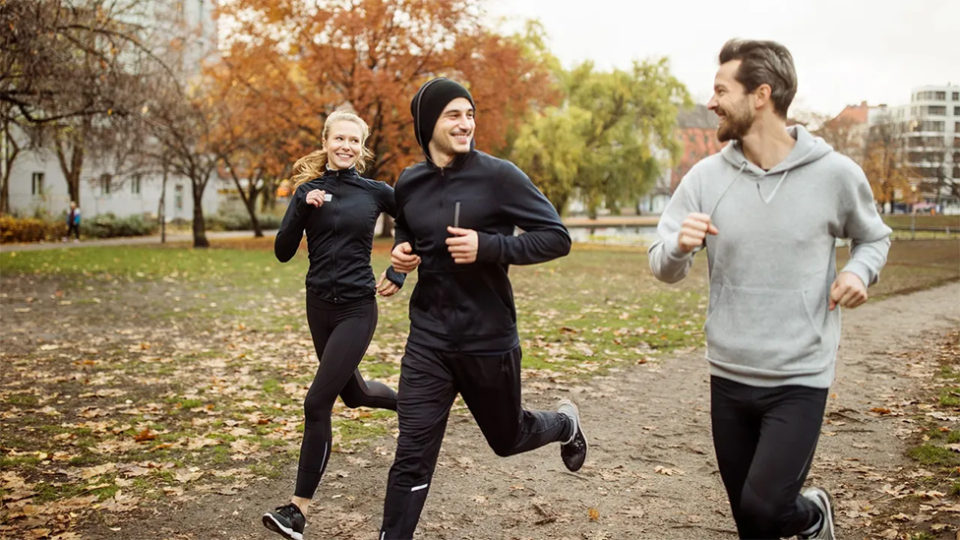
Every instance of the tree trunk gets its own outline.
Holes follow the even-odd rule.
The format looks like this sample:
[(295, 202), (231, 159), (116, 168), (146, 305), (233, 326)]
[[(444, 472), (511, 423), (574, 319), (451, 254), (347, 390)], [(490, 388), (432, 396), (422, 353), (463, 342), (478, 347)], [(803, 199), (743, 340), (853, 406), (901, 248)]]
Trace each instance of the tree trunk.
[(256, 185), (257, 181), (255, 181), (251, 173), (248, 177), (248, 185), (249, 193), (245, 192), (238, 177), (234, 168), (228, 159), (224, 156), (223, 160), (235, 184), (235, 186), (247, 211), (251, 221), (251, 226), (254, 231), (254, 237), (259, 238), (264, 236), (256, 214), (256, 199), (258, 192)]
[(11, 175), (12, 166), (20, 150), (15, 140), (9, 134), (9, 123), (4, 121), (4, 127), (0, 137), (0, 164), (3, 168), (0, 180), (0, 214), (8, 214), (10, 211), (9, 180)]
[(165, 197), (167, 180), (168, 176), (166, 162), (164, 162), (163, 169), (161, 195), (159, 205), (158, 216), (160, 224), (161, 238), (161, 243), (165, 243), (166, 239), (165, 228)]
[(251, 225), (254, 231), (254, 237), (259, 238), (264, 236), (262, 229), (257, 217), (255, 209), (256, 207), (256, 192), (255, 192), (246, 200), (245, 205), (251, 218)]
[[(69, 148), (64, 148), (64, 142), (58, 134), (55, 139), (56, 151), (61, 170), (67, 183), (69, 198), (78, 204), (80, 203), (80, 179), (84, 158), (84, 150), (82, 137), (75, 135), (71, 137)], [(67, 154), (69, 151), (69, 164)]]
[(208, 248), (210, 244), (205, 234), (205, 224), (202, 203), (202, 198), (206, 182), (192, 179), (193, 189), (192, 188), (193, 196), (193, 244), (194, 248)]
[(392, 217), (387, 214), (383, 214), (383, 225), (382, 230), (380, 234), (380, 238), (392, 238), (393, 236), (394, 221)]

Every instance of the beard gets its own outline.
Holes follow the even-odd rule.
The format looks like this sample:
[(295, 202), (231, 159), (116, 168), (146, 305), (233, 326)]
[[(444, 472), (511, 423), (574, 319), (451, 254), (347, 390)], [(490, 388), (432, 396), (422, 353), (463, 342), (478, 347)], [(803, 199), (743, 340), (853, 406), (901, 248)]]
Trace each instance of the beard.
[(720, 142), (724, 142), (732, 140), (740, 141), (748, 132), (754, 120), (754, 114), (747, 106), (742, 107), (738, 107), (737, 110), (723, 110), (724, 116), (724, 120), (719, 126), (717, 130), (717, 137)]

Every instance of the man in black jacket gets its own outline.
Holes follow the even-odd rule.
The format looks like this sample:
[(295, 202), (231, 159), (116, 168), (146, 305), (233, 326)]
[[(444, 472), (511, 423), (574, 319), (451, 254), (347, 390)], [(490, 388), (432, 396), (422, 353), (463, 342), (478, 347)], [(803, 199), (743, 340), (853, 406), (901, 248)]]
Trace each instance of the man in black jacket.
[[(560, 441), (562, 461), (571, 472), (580, 469), (588, 452), (576, 406), (564, 399), (556, 412), (530, 411), (522, 409), (520, 384), (521, 354), (512, 289), (507, 272), (510, 264), (536, 264), (569, 254), (571, 240), (554, 207), (515, 165), (473, 149), (475, 103), (465, 87), (442, 77), (423, 84), (411, 103), (416, 138), (427, 159), (405, 170), (396, 184), (396, 243), (391, 259), (397, 272), (408, 273), (418, 267), (418, 281), (410, 303), (410, 333), (402, 362), (398, 408), (400, 432), (395, 461), (390, 471), (380, 540), (411, 540), (428, 493), (451, 406), (460, 393), (496, 455), (509, 456)], [(516, 226), (526, 232), (515, 237)]]

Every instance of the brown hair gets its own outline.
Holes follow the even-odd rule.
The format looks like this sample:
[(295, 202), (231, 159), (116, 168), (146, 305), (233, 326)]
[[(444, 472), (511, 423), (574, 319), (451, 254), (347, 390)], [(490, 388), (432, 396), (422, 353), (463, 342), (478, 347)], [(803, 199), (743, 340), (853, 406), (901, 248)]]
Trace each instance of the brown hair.
[[(353, 122), (361, 128), (361, 153), (355, 165), (358, 172), (363, 173), (366, 167), (366, 160), (373, 158), (374, 154), (364, 145), (369, 135), (369, 127), (358, 115), (345, 111), (335, 111), (326, 118), (322, 133), (322, 141), (325, 145), (331, 126), (335, 123), (341, 121)], [(327, 152), (324, 147), (301, 158), (293, 166), (294, 173), (292, 179), (295, 189), (305, 182), (323, 175), (327, 165)]]
[(783, 118), (787, 118), (787, 111), (797, 91), (797, 77), (792, 56), (788, 49), (782, 45), (773, 41), (766, 41), (731, 39), (723, 47), (719, 56), (720, 65), (740, 59), (741, 63), (734, 78), (743, 85), (748, 93), (754, 91), (764, 83), (771, 87), (771, 99), (776, 113)]

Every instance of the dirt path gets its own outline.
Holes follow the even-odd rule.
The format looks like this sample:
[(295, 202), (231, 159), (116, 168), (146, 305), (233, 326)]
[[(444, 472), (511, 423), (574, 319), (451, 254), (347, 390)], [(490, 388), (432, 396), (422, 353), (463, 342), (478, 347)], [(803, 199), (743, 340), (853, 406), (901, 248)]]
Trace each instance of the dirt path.
[[(452, 418), (417, 538), (452, 540), (732, 539), (735, 535), (712, 450), (709, 421), (708, 374), (701, 350), (599, 376), (577, 388), (558, 388), (549, 381), (529, 380), (525, 384), (526, 403), (532, 407), (553, 407), (557, 398), (571, 394), (579, 403), (591, 445), (591, 455), (579, 475), (565, 473), (555, 446), (507, 459), (497, 458), (488, 448), (471, 418), (462, 410)], [(906, 463), (903, 418), (876, 415), (869, 411), (916, 391), (917, 379), (894, 355), (960, 325), (960, 282), (872, 304), (844, 314), (844, 334), (838, 373), (811, 478), (832, 491), (838, 500), (839, 539), (869, 538), (865, 530), (869, 515), (857, 511), (888, 498), (880, 488)], [(258, 521), (263, 510), (286, 499), (292, 488), (296, 464), (292, 462), (284, 479), (259, 481), (237, 496), (206, 495), (192, 500), (179, 499), (174, 507), (162, 506), (137, 518), (125, 514), (122, 521), (91, 524), (83, 536), (106, 540), (203, 539), (272, 539)], [(305, 535), (309, 539), (374, 539), (379, 524), (386, 474), (394, 452), (393, 438), (382, 438), (354, 455), (334, 454)]]

